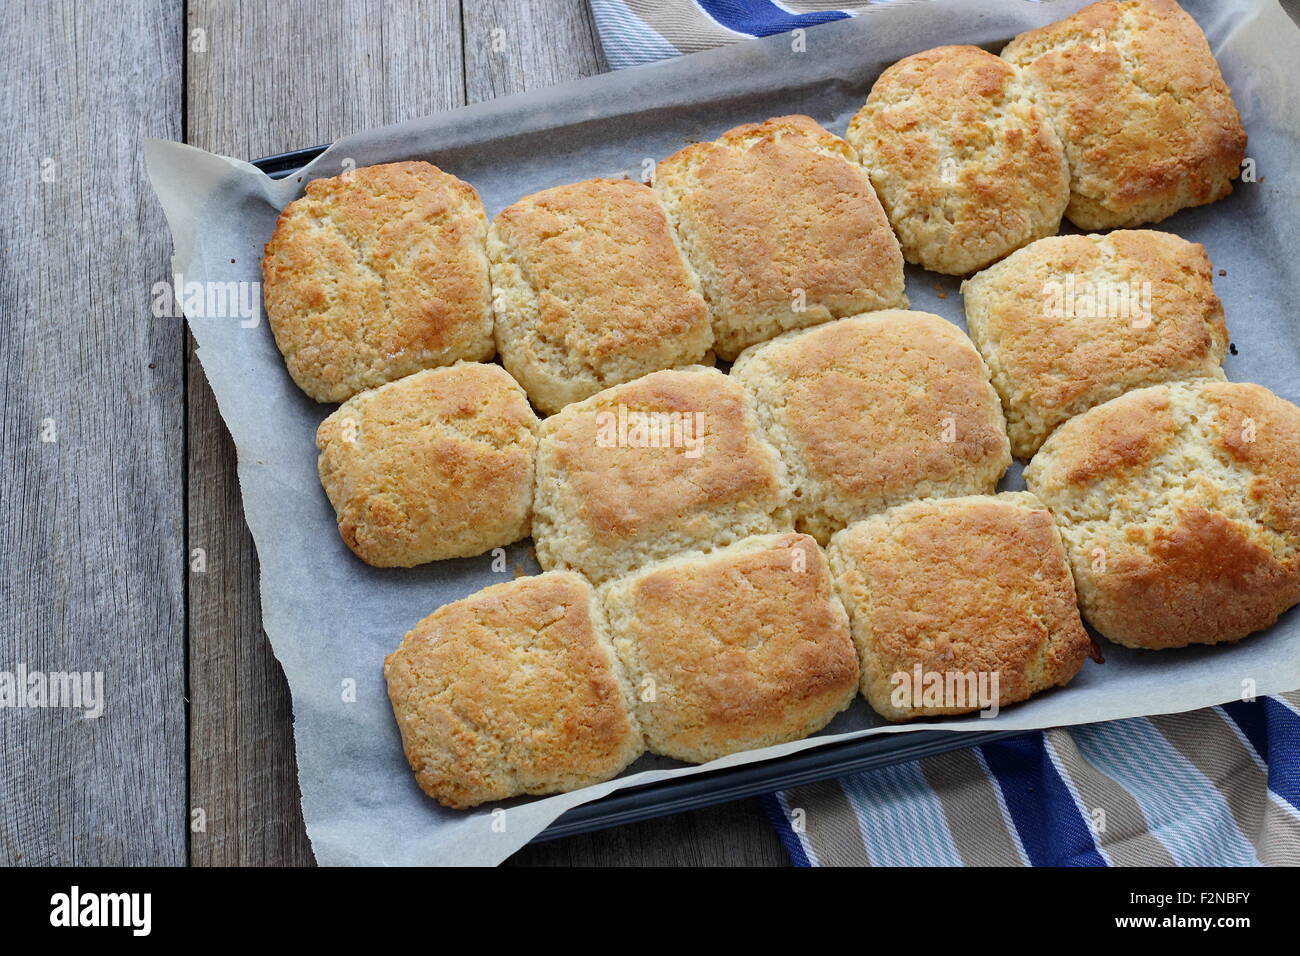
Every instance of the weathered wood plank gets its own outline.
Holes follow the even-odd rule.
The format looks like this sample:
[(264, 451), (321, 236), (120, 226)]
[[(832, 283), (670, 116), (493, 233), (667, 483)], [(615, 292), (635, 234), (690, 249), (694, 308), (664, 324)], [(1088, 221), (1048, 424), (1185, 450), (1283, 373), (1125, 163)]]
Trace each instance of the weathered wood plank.
[(607, 71), (587, 2), (583, 0), (477, 0), (464, 6), (464, 52), (466, 97), (470, 104), (510, 94), (545, 87)]
[[(193, 0), (189, 3), (187, 76), (188, 102), (187, 141), (215, 152), (247, 158), (327, 142), (350, 132), (461, 105), (464, 95), (458, 2), (351, 0), (321, 4), (310, 0)], [(191, 858), (196, 865), (295, 865), (313, 862), (302, 823), (287, 685), (262, 630), (255, 556), (240, 504), (234, 449), (199, 365), (192, 355), (189, 364), (189, 532), (192, 546), (206, 549), (208, 571), (190, 576), (191, 803), (206, 810), (206, 832), (193, 834)]]
[(151, 315), (152, 286), (168, 276), (169, 243), (163, 218), (147, 184), (140, 148), (141, 136), (179, 137), (181, 110), (180, 7), (165, 0), (91, 3), (60, 1), (8, 6), (0, 20), (3, 117), (0, 153), (9, 176), (0, 195), (0, 357), (5, 411), (0, 437), (4, 493), (0, 556), (0, 670), (102, 672), (106, 705), (98, 720), (66, 707), (0, 711), (0, 864), (181, 865), (186, 854), (183, 572), (183, 329), (179, 320)]

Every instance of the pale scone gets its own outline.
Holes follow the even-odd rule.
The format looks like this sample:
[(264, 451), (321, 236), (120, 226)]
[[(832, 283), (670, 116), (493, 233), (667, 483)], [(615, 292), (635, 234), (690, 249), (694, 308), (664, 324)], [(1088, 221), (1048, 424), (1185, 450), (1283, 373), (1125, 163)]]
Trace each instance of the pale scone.
[(1000, 55), (1023, 70), (1039, 104), (1053, 121), (1065, 147), (1071, 173), (1071, 197), (1065, 216), (1081, 229), (1096, 230), (1158, 222), (1182, 208), (1210, 203), (1229, 194), (1245, 153), (1246, 137), (1228, 88), (1199, 25), (1172, 0), (1109, 0), (1086, 7), (1069, 18), (1015, 37)]
[(906, 307), (902, 255), (865, 170), (857, 162), (853, 148), (805, 116), (786, 116), (731, 129), (716, 141), (693, 144), (657, 164), (654, 186), (667, 208), (680, 243), (699, 278), (711, 315), (717, 356), (730, 361), (746, 347), (791, 329), (811, 326), (839, 317), (883, 308)]
[(1300, 408), (1258, 385), (1217, 381), (1164, 384), (1129, 392), (1064, 423), (1044, 444), (1024, 472), (1027, 484), (1051, 509), (1067, 543), (1085, 619), (1108, 639), (1125, 646), (1156, 649), (1235, 641), (1269, 626), (1300, 597)]
[(961, 284), (969, 332), (992, 372), (992, 381), (1002, 400), (1014, 455), (1028, 459), (1060, 422), (1132, 389), (1179, 379), (1223, 376), (1221, 366), (1229, 341), (1222, 305), (1214, 290), (1211, 264), (1203, 246), (1163, 232), (1118, 230), (1107, 235), (1065, 236), (1041, 239)]
[(828, 552), (837, 590), (847, 609), (862, 666), (861, 691), (875, 711), (892, 721), (994, 709), (1025, 700), (1041, 690), (1069, 683), (1088, 655), (1099, 656), (1080, 619), (1072, 578), (1060, 536), (1050, 514), (1032, 494), (1018, 493), (911, 502), (857, 523), (835, 535)]
[(909, 262), (946, 274), (965, 275), (984, 267), (1034, 239), (1056, 234), (1069, 198), (1069, 170), (1062, 145), (1051, 123), (1034, 102), (1018, 71), (1004, 60), (975, 46), (943, 46), (909, 56), (886, 69), (874, 84), (864, 106), (850, 123), (845, 137), (858, 152)]
[(459, 809), (526, 794), (544, 794), (573, 790), (612, 778), (644, 752), (643, 739), (632, 709), (631, 697), (591, 585), (576, 573), (554, 572), (494, 585), (441, 608), (419, 622), (385, 660), (384, 672), (404, 751), (420, 789), (446, 806)]
[(549, 189), (521, 199), (496, 216), (488, 235), (496, 319), (495, 338), (504, 367), (524, 386), (535, 406), (548, 415), (606, 388), (657, 370), (701, 363), (713, 343), (708, 311), (695, 279), (673, 238), (663, 206), (649, 186), (626, 180), (595, 179)]
[(409, 567), (439, 559), (474, 556), (530, 535), (537, 420), (520, 386), (499, 366), (464, 362), (450, 367), (426, 370), (353, 397), (322, 422), (317, 432), (319, 478), (336, 512), (341, 537), (360, 559), (378, 567)]
[(807, 535), (787, 533), (749, 538), (709, 554), (689, 553), (658, 562), (602, 587), (600, 592), (615, 649), (624, 665), (648, 749), (655, 753), (699, 764), (732, 753), (800, 739), (820, 729), (853, 700), (860, 675), (844, 609), (834, 593), (826, 560), (818, 545)]
[(763, 436), (746, 392), (720, 371), (702, 367), (656, 372), (569, 406), (542, 423), (539, 432), (533, 533), (538, 561), (544, 569), (577, 569), (596, 582), (626, 573), (638, 566), (684, 550), (719, 547), (750, 535), (779, 531), (789, 526), (785, 506), (788, 493), (780, 457)]
[(288, 205), (280, 216), (263, 258), (263, 292), (269, 324), (294, 382), (313, 399), (338, 403), (361, 391), (426, 368), (490, 359), (494, 352), (491, 292), (485, 243), (488, 220), (474, 187), (426, 162), (403, 162), (355, 169), (341, 176), (309, 182), (304, 196)]
[(745, 351), (730, 374), (752, 394), (760, 421), (785, 462), (793, 492), (790, 508), (797, 528), (825, 543), (836, 529), (914, 497), (943, 497), (992, 492), (1011, 461), (1001, 408), (980, 355), (960, 329), (938, 316), (916, 311), (886, 310), (793, 332)]

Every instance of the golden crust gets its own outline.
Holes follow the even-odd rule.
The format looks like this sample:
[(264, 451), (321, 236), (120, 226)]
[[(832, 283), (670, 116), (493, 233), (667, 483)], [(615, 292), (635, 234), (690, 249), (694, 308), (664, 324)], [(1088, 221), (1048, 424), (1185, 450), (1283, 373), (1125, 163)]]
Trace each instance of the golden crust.
[(845, 137), (857, 151), (897, 235), (907, 260), (938, 272), (965, 276), (1031, 241), (1056, 233), (1069, 198), (1069, 169), (1062, 146), (1050, 122), (1037, 107), (1015, 68), (997, 56), (973, 46), (942, 46), (910, 56), (888, 67), (875, 82), (864, 106), (850, 123)]
[(661, 203), (649, 186), (626, 180), (597, 179), (549, 189), (522, 199), (498, 215), (489, 231), (488, 250), (492, 264), (497, 346), (506, 369), (520, 381), (537, 407), (548, 414), (603, 389), (660, 369), (699, 363), (713, 342), (707, 309), (695, 278), (676, 245)]
[[(1069, 683), (1095, 648), (1080, 620), (1069, 566), (1052, 516), (1031, 494), (1009, 494), (911, 502), (853, 525), (834, 536), (829, 553), (836, 586), (846, 606), (862, 664), (862, 692), (875, 711), (890, 720), (974, 712), (992, 700), (992, 674), (997, 673), (997, 706), (1017, 703), (1044, 689)], [(965, 693), (926, 702), (921, 684), (912, 679), (918, 668), (923, 676), (940, 675)], [(894, 695), (903, 686), (896, 675), (908, 677), (911, 693)], [(957, 676), (974, 675), (975, 686), (957, 681)], [(985, 702), (976, 695), (983, 674)]]
[(1229, 341), (1223, 307), (1213, 287), (1212, 267), (1203, 247), (1171, 234), (1144, 230), (1119, 230), (1104, 236), (1064, 236), (1041, 239), (962, 283), (969, 333), (992, 371), (992, 380), (1002, 399), (1014, 454), (1027, 459), (1059, 423), (1126, 391), (1176, 379), (1222, 376), (1221, 366)]
[(791, 503), (797, 527), (823, 542), (846, 524), (912, 498), (992, 492), (1011, 460), (1000, 406), (981, 356), (958, 327), (931, 313), (887, 310), (792, 332), (744, 352), (731, 373), (753, 396), (761, 423), (783, 457), (796, 493)]
[[(537, 554), (542, 567), (576, 569), (598, 582), (679, 551), (719, 546), (746, 536), (777, 531), (786, 523), (784, 474), (777, 453), (763, 438), (748, 398), (741, 387), (713, 368), (694, 367), (653, 373), (569, 406), (541, 424), (538, 454), (534, 532)], [(638, 434), (637, 421), (653, 425)]]
[(1249, 470), (1251, 476), (1246, 491), (1249, 499), (1260, 508), (1263, 520), (1271, 527), (1293, 537), (1300, 536), (1300, 453), (1297, 449), (1297, 439), (1300, 434), (1300, 416), (1296, 406), (1261, 386), (1247, 383), (1225, 383), (1208, 384), (1202, 393), (1216, 408), (1214, 444), (1225, 451), (1238, 466)]
[(1154, 386), (1123, 395), (1065, 423), (1047, 441), (1025, 471), (1026, 483), (1052, 509), (1069, 549), (1085, 617), (1101, 633), (1118, 644), (1155, 649), (1235, 641), (1270, 625), (1300, 597), (1300, 409), (1259, 386), (1218, 380)]
[(1065, 20), (1016, 36), (1001, 55), (1024, 71), (1064, 142), (1072, 177), (1068, 219), (1081, 229), (1094, 230), (1158, 222), (1181, 208), (1209, 203), (1228, 195), (1245, 153), (1246, 134), (1201, 28), (1172, 0), (1109, 0), (1089, 6)]
[(362, 167), (338, 177), (309, 182), (304, 196), (288, 205), (281, 214), (263, 257), (264, 296), (269, 323), (291, 376), (303, 391), (318, 401), (342, 401), (359, 392), (422, 369), (451, 364), (458, 360), (487, 360), (493, 355), (491, 293), (485, 249), (486, 215), (472, 186), (422, 161)]
[(708, 555), (687, 554), (652, 565), (601, 588), (615, 647), (625, 665), (636, 702), (636, 711), (651, 752), (699, 763), (737, 752), (799, 739), (819, 730), (854, 699), (860, 674), (843, 607), (833, 591), (826, 559), (817, 544), (807, 535), (789, 533), (750, 538)]
[(715, 142), (691, 145), (657, 164), (655, 187), (666, 206), (680, 242), (701, 283), (711, 313), (717, 354), (730, 361), (745, 347), (787, 331), (870, 310), (904, 306), (902, 254), (865, 171), (858, 165), (852, 148), (805, 116), (788, 116), (735, 128)]
[(1173, 412), (1168, 394), (1158, 389), (1150, 389), (1134, 395), (1133, 400), (1113, 407), (1104, 415), (1099, 415), (1088, 432), (1079, 433), (1071, 445), (1065, 481), (1072, 485), (1083, 486), (1105, 477), (1128, 477), (1137, 475), (1155, 458), (1169, 449), (1178, 437), (1179, 424)]
[(464, 362), (452, 367), (426, 370), (353, 397), (322, 422), (317, 432), (319, 478), (335, 510), (341, 538), (363, 560), (378, 567), (408, 567), (439, 559), (473, 556), (529, 535), (537, 420), (521, 388), (499, 366)]
[(590, 585), (578, 575), (558, 571), (491, 586), (463, 600), (448, 604), (419, 622), (385, 660), (384, 673), (406, 756), (421, 790), (448, 807), (460, 809), (524, 794), (544, 794), (576, 789), (612, 778), (644, 752), (642, 737), (631, 709), (629, 693)]

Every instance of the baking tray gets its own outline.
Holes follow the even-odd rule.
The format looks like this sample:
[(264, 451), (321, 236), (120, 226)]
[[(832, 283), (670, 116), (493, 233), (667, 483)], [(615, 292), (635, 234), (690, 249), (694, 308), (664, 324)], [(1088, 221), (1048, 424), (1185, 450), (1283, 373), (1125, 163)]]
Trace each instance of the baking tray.
[[(1018, 735), (1023, 731), (986, 732), (918, 731), (905, 734), (887, 734), (856, 739), (800, 752), (775, 759), (638, 786), (629, 787), (566, 811), (531, 842), (541, 842), (750, 797), (843, 775), (889, 766)], [(329, 147), (322, 144), (256, 159), (252, 164), (275, 180), (294, 175)]]

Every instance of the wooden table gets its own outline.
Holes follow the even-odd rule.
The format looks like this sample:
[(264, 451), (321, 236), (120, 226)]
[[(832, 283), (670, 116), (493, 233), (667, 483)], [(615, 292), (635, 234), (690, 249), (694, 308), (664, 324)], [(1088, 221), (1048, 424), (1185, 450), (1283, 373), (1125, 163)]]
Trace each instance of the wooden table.
[[(0, 222), (4, 395), (2, 576), (5, 625), (0, 670), (104, 671), (108, 707), (98, 720), (64, 709), (0, 710), (0, 864), (309, 865), (312, 854), (301, 820), (287, 686), (261, 629), (256, 556), (241, 512), (234, 451), (181, 319), (153, 316), (154, 285), (170, 279), (170, 237), (143, 170), (141, 140), (158, 136), (245, 159), (329, 141), (347, 133), (606, 70), (585, 0), (58, 0), (10, 2), (0, 16), (6, 185)], [(510, 860), (518, 864), (787, 864), (787, 860), (757, 802), (745, 802), (527, 848)]]

